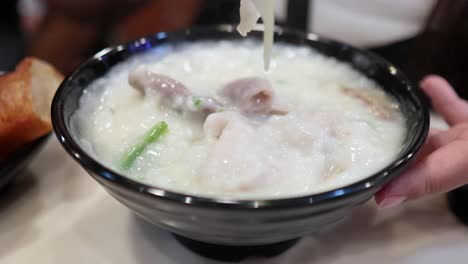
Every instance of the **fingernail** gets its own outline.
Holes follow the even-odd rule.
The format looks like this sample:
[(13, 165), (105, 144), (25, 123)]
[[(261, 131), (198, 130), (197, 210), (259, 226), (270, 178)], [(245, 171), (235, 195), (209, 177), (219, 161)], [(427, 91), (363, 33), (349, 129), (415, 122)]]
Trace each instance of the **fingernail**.
[(403, 203), (407, 200), (405, 197), (388, 197), (390, 198), (386, 198), (379, 203), (378, 206), (379, 208), (383, 209), (387, 209), (395, 207)]

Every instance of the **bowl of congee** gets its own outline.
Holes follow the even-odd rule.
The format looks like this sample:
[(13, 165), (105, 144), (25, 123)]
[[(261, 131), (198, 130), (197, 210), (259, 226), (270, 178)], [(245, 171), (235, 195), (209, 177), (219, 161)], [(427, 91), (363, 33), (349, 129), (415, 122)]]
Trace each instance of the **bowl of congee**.
[(428, 132), (429, 115), (422, 96), (398, 68), (374, 54), (312, 34), (277, 28), (273, 31), (268, 18), (263, 29), (254, 29), (245, 37), (237, 32), (249, 25), (203, 27), (174, 32), (156, 34), (103, 50), (77, 68), (62, 84), (55, 96), (52, 108), (54, 131), (64, 148), (107, 192), (142, 218), (181, 237), (213, 244), (241, 246), (273, 244), (320, 232), (336, 225), (356, 207), (366, 202), (388, 182), (401, 174), (415, 158)]

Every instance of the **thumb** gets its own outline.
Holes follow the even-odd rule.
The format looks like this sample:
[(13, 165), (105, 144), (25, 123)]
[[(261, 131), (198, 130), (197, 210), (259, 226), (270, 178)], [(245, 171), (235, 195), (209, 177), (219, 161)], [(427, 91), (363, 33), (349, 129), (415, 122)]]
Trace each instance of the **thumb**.
[(433, 75), (425, 78), (420, 84), (421, 87), (424, 91), (431, 99), (433, 105), (435, 109), (445, 120), (450, 125), (455, 125), (464, 121), (468, 121), (468, 103), (461, 99), (457, 94), (450, 84), (444, 79), (438, 76)]
[(468, 183), (468, 174), (466, 173), (468, 166), (468, 159), (465, 158), (468, 154), (468, 141), (456, 140), (441, 147), (423, 159), (398, 178), (383, 188), (376, 196), (376, 201), (381, 208), (387, 208), (396, 206), (407, 200), (416, 199), (424, 195), (429, 194), (449, 191)]

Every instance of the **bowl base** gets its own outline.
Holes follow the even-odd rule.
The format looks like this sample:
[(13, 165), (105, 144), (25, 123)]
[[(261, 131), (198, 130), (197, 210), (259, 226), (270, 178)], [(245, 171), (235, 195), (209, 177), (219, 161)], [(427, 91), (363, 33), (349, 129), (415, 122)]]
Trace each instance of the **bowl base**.
[(286, 251), (296, 244), (300, 239), (300, 238), (268, 245), (248, 246), (231, 246), (212, 244), (198, 241), (174, 234), (172, 235), (184, 246), (193, 252), (204, 257), (220, 261), (239, 262), (247, 258), (254, 257), (262, 257), (269, 258), (277, 256)]

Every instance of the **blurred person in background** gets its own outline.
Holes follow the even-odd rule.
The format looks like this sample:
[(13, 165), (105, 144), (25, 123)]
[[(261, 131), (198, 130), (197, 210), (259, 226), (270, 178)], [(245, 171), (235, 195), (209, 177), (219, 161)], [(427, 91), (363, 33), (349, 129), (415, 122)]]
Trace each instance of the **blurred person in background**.
[(47, 10), (39, 28), (31, 40), (29, 52), (52, 63), (67, 74), (78, 64), (95, 52), (113, 43), (126, 41), (149, 33), (166, 30), (174, 30), (190, 26), (193, 22), (197, 14), (201, 0), (80, 0), (44, 0)]
[[(447, 78), (456, 87), (463, 87), (465, 82), (464, 71), (468, 66), (468, 60), (462, 58), (466, 54), (464, 48), (468, 42), (467, 34), (468, 22), (468, 7), (464, 0), (445, 1), (441, 0), (392, 0), (277, 0), (277, 16), (279, 24), (314, 32), (327, 37), (344, 41), (359, 47), (370, 49), (390, 60), (409, 74), (413, 81), (417, 81), (429, 73), (437, 73)], [(78, 63), (96, 51), (112, 43), (128, 41), (137, 37), (160, 31), (181, 29), (196, 24), (238, 23), (239, 17), (239, 0), (48, 0), (21, 0), (25, 1), (43, 1), (47, 7), (46, 15), (30, 44), (30, 52), (54, 63), (67, 73)], [(465, 98), (468, 98), (468, 92), (461, 88), (457, 91)]]
[(46, 10), (46, 6), (44, 0), (17, 0), (17, 13), (19, 14), (21, 27), (26, 39), (36, 32), (38, 30), (45, 15)]
[[(409, 199), (417, 198), (425, 194), (450, 190), (468, 183), (468, 161), (464, 160), (468, 152), (468, 103), (460, 98), (446, 80), (436, 77), (423, 78), (430, 73), (443, 76), (456, 87), (459, 95), (466, 99), (468, 92), (464, 87), (467, 82), (468, 58), (466, 50), (468, 43), (468, 0), (414, 0), (410, 1), (402, 0), (389, 1), (384, 0), (277, 0), (277, 17), (280, 24), (318, 33), (324, 36), (347, 42), (359, 47), (369, 49), (388, 59), (406, 72), (412, 81), (417, 82), (424, 78), (421, 87), (431, 99), (434, 107), (445, 119), (451, 127), (445, 132), (432, 131), (419, 162), (402, 177), (390, 184), (376, 196), (381, 207), (391, 207)], [(159, 31), (180, 29), (196, 24), (238, 23), (239, 0), (94, 0), (46, 0), (47, 13), (30, 46), (30, 53), (52, 62), (65, 72), (69, 72), (81, 61), (110, 42), (120, 42)]]
[(19, 60), (23, 57), (25, 52), (24, 47), (24, 42), (23, 37), (21, 32), (20, 21), (19, 16), (16, 10), (16, 4), (17, 4), (15, 0), (1, 0), (0, 5), (0, 71), (8, 71), (13, 69)]

